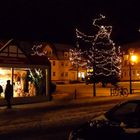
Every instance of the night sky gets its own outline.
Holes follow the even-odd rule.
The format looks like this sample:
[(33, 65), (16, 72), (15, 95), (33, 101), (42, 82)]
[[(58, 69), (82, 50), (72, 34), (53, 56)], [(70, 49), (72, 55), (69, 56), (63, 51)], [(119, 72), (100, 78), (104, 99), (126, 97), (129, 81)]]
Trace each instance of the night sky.
[(119, 44), (123, 44), (139, 40), (140, 38), (140, 34), (138, 30), (140, 26), (140, 17), (139, 2), (134, 0), (111, 0), (111, 2), (107, 0), (0, 0), (0, 39), (7, 39), (12, 38), (20, 40), (47, 41), (57, 43), (68, 43), (72, 44), (75, 43), (75, 27), (87, 34), (93, 35), (96, 33), (93, 29), (92, 23), (93, 19), (98, 17), (100, 13), (101, 14), (105, 15), (107, 19), (103, 22), (107, 25), (112, 25), (113, 27), (112, 35), (111, 36), (115, 43)]

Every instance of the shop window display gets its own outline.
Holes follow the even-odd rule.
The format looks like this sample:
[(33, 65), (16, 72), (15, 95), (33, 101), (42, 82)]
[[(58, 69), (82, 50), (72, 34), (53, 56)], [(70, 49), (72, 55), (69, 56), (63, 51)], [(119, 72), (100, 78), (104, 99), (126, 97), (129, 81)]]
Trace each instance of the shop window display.
[[(21, 68), (14, 68), (12, 71), (12, 68), (0, 68), (0, 85), (1, 85), (3, 89), (3, 93), (2, 91), (0, 98), (2, 98), (4, 97), (4, 93), (6, 85), (6, 81), (9, 80), (13, 83), (13, 97), (26, 97), (30, 96), (43, 95), (45, 92), (45, 83), (43, 79), (43, 74), (41, 69), (36, 70), (38, 69)], [(13, 76), (12, 74), (13, 72)]]
[(0, 97), (4, 98), (2, 97), (4, 97), (4, 93), (6, 86), (7, 80), (10, 80), (11, 81), (12, 76), (12, 72), (11, 68), (0, 68), (0, 85), (2, 86), (3, 92), (2, 92)]
[(35, 86), (29, 81), (28, 76), (29, 76), (28, 73), (29, 70), (19, 69), (15, 69), (14, 72), (14, 80), (13, 78), (14, 82), (14, 97), (24, 97), (29, 96), (33, 96), (37, 95), (34, 93), (36, 92), (35, 90)]

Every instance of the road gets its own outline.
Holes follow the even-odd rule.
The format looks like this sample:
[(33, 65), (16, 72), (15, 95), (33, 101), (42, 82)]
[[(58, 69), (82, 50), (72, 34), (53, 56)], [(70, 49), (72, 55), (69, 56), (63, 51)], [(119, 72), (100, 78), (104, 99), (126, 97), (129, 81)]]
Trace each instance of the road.
[(59, 106), (51, 107), (50, 105), (49, 109), (47, 106), (36, 107), (28, 109), (13, 107), (14, 108), (10, 110), (2, 109), (0, 111), (0, 139), (9, 140), (43, 140), (41, 139), (50, 140), (66, 140), (70, 131), (71, 130), (75, 127), (86, 121), (90, 120), (94, 116), (100, 114), (106, 110), (112, 107), (117, 101), (113, 101), (112, 99), (112, 101), (100, 103), (88, 103), (78, 104), (70, 106), (64, 107), (66, 106)]
[[(102, 100), (97, 100), (102, 98), (99, 97), (95, 98), (90, 98), (94, 96), (92, 96), (92, 85), (84, 85), (78, 84), (76, 85), (62, 85), (57, 87), (57, 92), (54, 97), (53, 102), (40, 105), (33, 106), (29, 108), (25, 108), (21, 105), (17, 105), (15, 106), (10, 110), (8, 110), (2, 107), (0, 107), (0, 139), (5, 140), (43, 140), (41, 139), (50, 140), (66, 140), (71, 130), (77, 126), (89, 120), (94, 117), (94, 116), (102, 113), (110, 108), (115, 104), (126, 99), (127, 98), (119, 97), (105, 97), (103, 96), (107, 95), (106, 89), (109, 90), (109, 87), (105, 88), (103, 88), (99, 86), (97, 89), (99, 92), (99, 88), (103, 95)], [(73, 99), (73, 92), (76, 87), (77, 91), (77, 100)], [(54, 98), (60, 96), (61, 100), (58, 98)], [(106, 99), (110, 98), (110, 100), (106, 100)]]

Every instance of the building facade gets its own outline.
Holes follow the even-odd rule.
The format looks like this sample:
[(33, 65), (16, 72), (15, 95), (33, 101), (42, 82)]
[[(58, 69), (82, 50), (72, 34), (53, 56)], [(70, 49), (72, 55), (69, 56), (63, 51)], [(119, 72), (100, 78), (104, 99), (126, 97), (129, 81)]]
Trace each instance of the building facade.
[(5, 41), (0, 41), (0, 84), (3, 88), (3, 93), (1, 93), (1, 98), (3, 98), (7, 80), (10, 80), (12, 85), (13, 85), (13, 96), (14, 98), (19, 97), (28, 97), (43, 96), (50, 97), (50, 85), (51, 77), (50, 73), (51, 68), (50, 63), (46, 57), (35, 55), (30, 55), (34, 52), (32, 52), (33, 43), (31, 46), (31, 43), (27, 42), (19, 42), (12, 39), (11, 40)]
[(86, 68), (79, 67), (78, 70), (76, 67), (72, 66), (72, 64), (69, 59), (69, 50), (73, 48), (74, 48), (74, 46), (66, 44), (42, 44), (43, 46), (43, 50), (49, 59), (51, 63), (51, 80), (54, 82), (63, 82), (67, 83), (71, 81), (78, 80), (83, 80), (81, 79), (85, 78), (86, 72)]
[[(123, 46), (122, 45), (123, 53), (122, 58), (121, 73), (121, 79), (119, 80), (124, 81), (129, 81), (130, 79), (130, 72), (131, 70), (131, 75), (132, 81), (140, 81), (140, 48), (139, 50), (140, 46), (140, 42), (134, 42), (136, 43), (127, 44)], [(135, 62), (131, 62), (130, 57), (130, 53), (136, 57), (137, 57), (137, 61), (136, 59)]]
[[(56, 44), (42, 43), (42, 50), (49, 59), (49, 60), (51, 63), (51, 80), (54, 82), (63, 82), (67, 83), (71, 81), (77, 80), (81, 80), (85, 79), (87, 73), (87, 69), (86, 66), (82, 67), (78, 67), (78, 68), (73, 66), (69, 59), (69, 50), (74, 48), (74, 46), (66, 44)], [(131, 70), (132, 80), (135, 81), (139, 81), (140, 79), (140, 54), (140, 42), (134, 42), (136, 43), (127, 44), (122, 46), (122, 60), (121, 67), (120, 71), (121, 71), (120, 81), (129, 81), (130, 79), (130, 70), (129, 59), (129, 55), (130, 51), (133, 51), (134, 55), (136, 55), (138, 59), (137, 58), (137, 62), (133, 63), (131, 66)]]
[(52, 53), (53, 51), (52, 55), (49, 55), (48, 57), (51, 63), (51, 75), (52, 81), (58, 82), (62, 82), (69, 83), (70, 81), (81, 80), (85, 78), (86, 74), (86, 68), (82, 68), (82, 67), (77, 68), (73, 66), (69, 59), (69, 50), (74, 48), (74, 46), (66, 44), (54, 44), (54, 46), (52, 48)]

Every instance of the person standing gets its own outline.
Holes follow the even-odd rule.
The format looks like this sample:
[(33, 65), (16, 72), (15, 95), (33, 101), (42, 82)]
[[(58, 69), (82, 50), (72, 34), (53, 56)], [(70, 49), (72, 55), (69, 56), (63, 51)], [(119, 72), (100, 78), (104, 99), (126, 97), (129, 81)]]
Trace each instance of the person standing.
[(10, 83), (10, 80), (7, 80), (7, 82), (5, 90), (5, 99), (7, 103), (7, 108), (9, 108), (10, 110), (11, 106), (11, 100), (13, 97), (13, 87)]
[(0, 84), (0, 98), (1, 96), (1, 95), (3, 91), (3, 88)]

